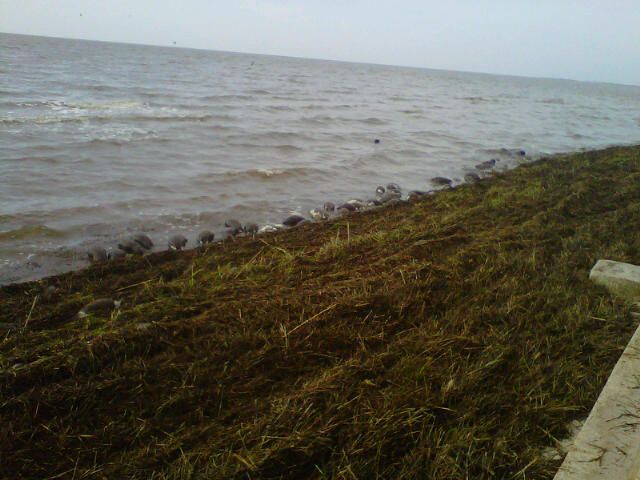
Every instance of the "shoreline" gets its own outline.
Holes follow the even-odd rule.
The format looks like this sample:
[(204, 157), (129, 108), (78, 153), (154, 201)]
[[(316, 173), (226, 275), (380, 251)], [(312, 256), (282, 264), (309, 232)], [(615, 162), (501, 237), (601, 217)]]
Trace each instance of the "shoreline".
[[(101, 264), (41, 280), (0, 287), (0, 324), (19, 322), (15, 329), (0, 333), (0, 420), (11, 428), (0, 439), (0, 478), (14, 473), (28, 479), (74, 471), (79, 475), (175, 477), (186, 471), (209, 478), (279, 477), (290, 478), (336, 476), (348, 470), (358, 478), (431, 478), (552, 477), (561, 463), (544, 452), (570, 433), (570, 424), (587, 414), (635, 326), (628, 307), (589, 282), (587, 273), (599, 257), (640, 264), (640, 145), (551, 156), (415, 201), (255, 237), (247, 237), (182, 252), (161, 252), (120, 262)], [(74, 317), (85, 304), (107, 296), (123, 303), (112, 316)]]
[[(167, 250), (167, 240), (174, 234), (186, 235), (189, 242), (184, 250), (196, 250), (197, 234), (201, 231), (213, 231), (216, 236), (214, 243), (228, 241), (233, 235), (224, 224), (199, 221), (198, 229), (186, 225), (174, 224), (163, 232), (153, 229), (149, 230), (142, 226), (132, 229), (130, 225), (107, 225), (97, 224), (99, 232), (84, 238), (77, 238), (69, 244), (56, 244), (48, 251), (33, 250), (19, 253), (24, 258), (19, 262), (14, 258), (7, 258), (6, 272), (0, 271), (0, 287), (28, 282), (45, 280), (50, 277), (85, 269), (93, 263), (87, 257), (87, 253), (94, 248), (104, 248), (106, 253), (119, 252), (117, 244), (130, 238), (135, 234), (149, 235), (155, 243), (145, 254), (160, 253)], [(489, 176), (516, 168), (520, 165), (536, 161), (544, 157), (540, 155), (528, 155), (521, 149), (505, 147), (487, 152), (486, 160), (479, 160), (475, 166), (467, 165), (457, 175), (426, 177), (418, 190), (403, 189), (401, 200), (408, 201), (412, 192), (432, 195), (449, 186), (456, 188)], [(380, 199), (375, 193), (377, 184), (371, 184), (368, 193), (359, 188), (352, 196), (344, 196), (341, 200), (334, 195), (328, 195), (314, 204), (307, 203), (306, 207), (321, 211), (323, 202), (335, 203), (336, 207), (358, 197), (363, 204), (355, 213), (362, 213), (382, 206), (365, 205), (368, 201)], [(30, 234), (34, 231), (41, 231), (45, 236), (49, 235), (65, 237), (68, 232), (48, 227), (45, 223), (34, 226), (22, 226), (17, 229), (0, 233), (0, 241), (8, 239), (40, 242), (43, 238), (22, 235)], [(259, 220), (251, 214), (246, 218), (239, 217), (242, 223), (256, 223), (260, 227), (279, 227), (283, 230), (289, 230), (278, 222), (273, 214)], [(295, 208), (290, 205), (285, 208), (280, 207), (281, 221), (288, 215), (301, 215), (309, 222), (319, 221), (310, 215), (311, 211), (302, 207)], [(113, 228), (120, 227), (121, 234), (106, 236), (103, 231), (106, 227)], [(260, 172), (267, 177), (276, 173), (267, 169), (250, 169), (246, 172)], [(322, 212), (330, 214), (328, 220), (336, 221), (341, 216), (335, 212)], [(215, 216), (236, 219), (231, 212), (224, 214), (218, 212)], [(556, 153), (543, 158), (555, 157), (564, 153)], [(449, 185), (436, 182), (442, 180), (448, 181)], [(192, 216), (199, 217), (206, 214), (201, 212)], [(14, 245), (8, 248), (15, 249), (19, 247)], [(469, 181), (468, 176), (476, 177)], [(276, 168), (275, 172), (283, 173)], [(258, 234), (266, 233), (259, 230)]]

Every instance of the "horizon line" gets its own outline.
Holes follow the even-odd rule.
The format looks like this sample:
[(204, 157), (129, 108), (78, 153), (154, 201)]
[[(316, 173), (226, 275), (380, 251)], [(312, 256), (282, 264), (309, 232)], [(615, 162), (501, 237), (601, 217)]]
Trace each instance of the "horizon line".
[(35, 34), (30, 34), (2, 31), (0, 31), (0, 34), (64, 40), (105, 43), (174, 49), (191, 50), (246, 55), (285, 58), (304, 60), (319, 61), (388, 67), (402, 68), (468, 74), (530, 79), (545, 80), (554, 80), (581, 83), (612, 85), (626, 87), (640, 87), (640, 84), (624, 83), (596, 80), (583, 80), (561, 77), (533, 76), (518, 74), (512, 74), (478, 71), (450, 69), (410, 65), (378, 63), (365, 61), (341, 60), (328, 58), (308, 57), (267, 53), (260, 53), (209, 48), (184, 46), (176, 44), (151, 44), (121, 41), (91, 39)]

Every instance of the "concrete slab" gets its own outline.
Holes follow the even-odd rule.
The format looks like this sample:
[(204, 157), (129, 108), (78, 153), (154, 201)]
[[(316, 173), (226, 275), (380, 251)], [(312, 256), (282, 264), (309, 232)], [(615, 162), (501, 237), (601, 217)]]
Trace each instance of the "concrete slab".
[[(640, 480), (640, 328), (638, 328), (619, 359), (599, 397), (555, 477), (556, 480)], [(640, 298), (640, 267), (606, 260), (599, 260), (592, 270), (590, 276), (594, 281), (607, 287), (614, 293), (628, 299)]]
[(590, 273), (589, 278), (596, 283), (604, 286), (616, 295), (628, 300), (633, 301), (640, 300), (640, 266), (609, 260), (598, 260), (596, 264), (592, 269)]
[(640, 480), (640, 327), (635, 333), (615, 367), (576, 440), (555, 477), (556, 480)]

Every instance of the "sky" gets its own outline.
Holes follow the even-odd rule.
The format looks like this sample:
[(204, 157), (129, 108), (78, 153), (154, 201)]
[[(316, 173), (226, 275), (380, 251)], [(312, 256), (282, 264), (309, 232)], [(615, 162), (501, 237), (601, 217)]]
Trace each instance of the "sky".
[(454, 70), (619, 83), (640, 85), (640, 0), (277, 0), (0, 0), (0, 32), (159, 45), (172, 45), (217, 50), (280, 55)]

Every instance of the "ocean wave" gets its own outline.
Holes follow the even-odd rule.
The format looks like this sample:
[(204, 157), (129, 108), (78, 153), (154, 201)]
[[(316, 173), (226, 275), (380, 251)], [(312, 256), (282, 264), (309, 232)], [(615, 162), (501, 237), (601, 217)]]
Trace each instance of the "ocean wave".
[(519, 155), (520, 149), (508, 148), (503, 147), (501, 148), (485, 148), (479, 149), (479, 152), (486, 154), (487, 156), (496, 157), (517, 157), (521, 155)]
[(291, 107), (284, 105), (272, 105), (264, 107), (264, 110), (269, 111), (281, 112), (284, 111), (294, 111), (295, 109)]
[(237, 147), (249, 149), (269, 149), (276, 150), (283, 153), (295, 153), (304, 152), (305, 149), (294, 145), (288, 144), (267, 145), (263, 144), (248, 143), (244, 143), (230, 143), (233, 147)]
[[(30, 155), (28, 156), (18, 156), (5, 158), (6, 161), (11, 162), (15, 162), (22, 165), (26, 163), (36, 163), (34, 164), (42, 163), (47, 165), (66, 164), (90, 164), (95, 163), (95, 160), (87, 157), (70, 158), (65, 156), (60, 155), (55, 157), (53, 156), (46, 156)], [(43, 176), (43, 178), (48, 178), (50, 181), (49, 174)], [(0, 214), (0, 222), (2, 222), (2, 217)]]
[(317, 140), (313, 132), (295, 131), (278, 131), (271, 130), (261, 133), (235, 135), (231, 135), (226, 138), (231, 144), (246, 144), (247, 146), (260, 148), (274, 146), (275, 142), (283, 142), (281, 144), (291, 144), (305, 142), (312, 142)]
[(238, 119), (235, 116), (226, 114), (209, 114), (177, 113), (173, 115), (134, 115), (124, 118), (128, 120), (141, 120), (166, 121), (190, 121), (203, 122), (215, 120), (218, 121), (233, 121)]
[(102, 113), (78, 115), (67, 116), (63, 114), (53, 115), (43, 115), (35, 117), (18, 117), (10, 116), (0, 117), (0, 124), (11, 125), (23, 125), (30, 124), (41, 125), (61, 123), (84, 123), (94, 121), (154, 121), (163, 122), (167, 121), (188, 122), (205, 122), (214, 120), (221, 121), (232, 121), (237, 118), (231, 115), (207, 114), (175, 113), (163, 113), (158, 112), (146, 114), (134, 113), (127, 115), (120, 115), (116, 116)]
[(137, 91), (136, 94), (137, 95), (144, 98), (153, 99), (160, 98), (164, 99), (169, 98), (173, 98), (177, 96), (173, 94), (166, 91)]
[(607, 115), (584, 113), (577, 113), (577, 118), (581, 119), (594, 120), (599, 121), (606, 122), (611, 120), (611, 117)]
[(33, 117), (13, 117), (9, 116), (5, 117), (0, 117), (0, 124), (11, 125), (33, 124), (40, 125), (55, 123), (64, 123), (69, 122), (78, 123), (87, 121), (91, 119), (89, 116), (67, 117), (53, 116), (48, 116)]
[(72, 102), (53, 100), (45, 101), (15, 102), (16, 106), (22, 108), (45, 110), (44, 114), (38, 111), (36, 115), (9, 115), (0, 117), (0, 124), (19, 124), (82, 123), (92, 121), (185, 121), (205, 122), (213, 120), (230, 121), (236, 118), (230, 115), (206, 112), (200, 113), (178, 108), (165, 106), (153, 106), (147, 103), (130, 100), (120, 100), (108, 102)]
[(404, 148), (406, 149), (401, 149), (393, 153), (397, 153), (398, 155), (402, 155), (407, 157), (416, 158), (424, 157), (425, 155), (425, 150), (422, 148), (418, 149)]
[[(110, 144), (111, 145), (122, 145), (142, 141), (159, 139), (160, 137), (156, 130), (137, 127), (130, 124), (104, 122), (104, 123), (82, 125), (76, 129), (73, 136), (73, 140), (65, 142), (67, 146)], [(31, 146), (34, 151), (38, 150), (49, 151), (49, 147), (45, 144), (41, 149), (38, 145)], [(75, 159), (78, 155), (74, 155), (74, 159), (64, 158), (64, 163), (75, 163)], [(84, 152), (79, 155), (82, 158), (88, 158)], [(43, 153), (40, 158), (45, 156)]]
[(333, 95), (334, 94), (349, 94), (354, 93), (355, 90), (350, 88), (345, 88), (347, 89), (325, 89), (321, 90), (322, 93), (327, 94)]
[(128, 108), (143, 106), (143, 104), (137, 101), (129, 100), (122, 100), (107, 102), (71, 102), (60, 100), (46, 100), (43, 101), (16, 102), (16, 105), (22, 107), (43, 107), (58, 111), (91, 110), (129, 109)]
[(221, 95), (207, 95), (199, 98), (204, 101), (231, 100), (253, 100), (256, 98), (251, 95), (229, 94), (225, 94)]
[[(274, 95), (270, 98), (276, 100), (282, 100), (287, 102), (291, 102), (291, 101), (295, 102), (301, 100), (300, 95), (296, 95), (295, 93), (292, 95)], [(326, 102), (326, 98), (310, 97), (305, 96), (303, 100), (310, 102)], [(326, 108), (326, 103), (319, 105), (323, 108)]]
[(64, 236), (64, 232), (48, 227), (45, 225), (33, 225), (29, 226), (24, 226), (14, 229), (8, 231), (0, 232), (0, 241), (15, 240), (24, 240), (30, 238), (58, 238)]
[(569, 137), (575, 140), (593, 140), (594, 138), (590, 135), (583, 134), (577, 133), (571, 133), (573, 134), (569, 134)]
[(358, 122), (363, 123), (370, 125), (384, 125), (388, 124), (388, 121), (375, 117), (368, 117), (370, 118), (362, 119), (358, 120)]
[(88, 206), (84, 206), (58, 208), (52, 207), (51, 209), (41, 210), (21, 211), (20, 213), (3, 215), (0, 219), (3, 223), (8, 223), (12, 221), (17, 221), (34, 224), (35, 225), (40, 225), (45, 217), (57, 218), (70, 217), (85, 215), (93, 215), (105, 210), (106, 206), (100, 206), (96, 205)]
[(473, 96), (467, 96), (463, 97), (460, 97), (461, 100), (464, 100), (474, 104), (483, 103), (490, 103), (490, 102), (494, 103), (497, 101), (495, 97)]
[(364, 167), (374, 171), (378, 170), (380, 165), (388, 166), (389, 165), (400, 165), (402, 162), (394, 157), (385, 154), (385, 153), (378, 152), (370, 155), (360, 156), (347, 162), (346, 165), (352, 167), (357, 167), (360, 173)]
[(546, 98), (538, 100), (537, 99), (537, 103), (549, 104), (558, 105), (564, 105), (565, 103), (564, 99), (555, 97), (553, 98)]
[(90, 145), (98, 145), (100, 144), (120, 146), (135, 142), (157, 139), (160, 136), (154, 131), (142, 131), (138, 132), (134, 131), (122, 131), (109, 134), (98, 135), (98, 137), (89, 139), (82, 143)]
[(119, 88), (114, 86), (101, 84), (99, 85), (85, 85), (84, 88), (94, 91), (99, 92), (116, 91), (120, 90)]
[(233, 181), (235, 182), (248, 179), (277, 181), (285, 179), (296, 179), (314, 176), (318, 176), (325, 177), (329, 175), (329, 171), (313, 167), (291, 167), (289, 168), (256, 168), (238, 171), (230, 171), (218, 173), (210, 173), (198, 176), (196, 180), (200, 183), (204, 183), (209, 184), (216, 181), (225, 182)]
[(332, 125), (340, 121), (344, 120), (344, 118), (339, 118), (333, 117), (329, 115), (316, 115), (314, 116), (308, 116), (300, 118), (300, 121), (307, 124), (318, 125)]

